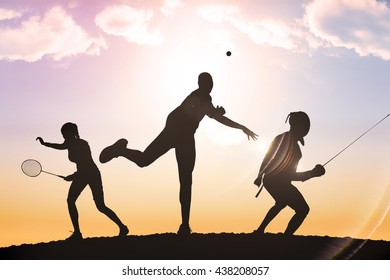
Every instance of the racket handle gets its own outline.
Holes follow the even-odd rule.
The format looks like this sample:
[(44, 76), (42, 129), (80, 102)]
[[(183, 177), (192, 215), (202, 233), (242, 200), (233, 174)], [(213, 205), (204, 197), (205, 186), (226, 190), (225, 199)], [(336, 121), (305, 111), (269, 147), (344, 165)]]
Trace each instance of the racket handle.
[(51, 175), (56, 176), (60, 178), (65, 179), (65, 176), (63, 176), (49, 172), (42, 170), (41, 172)]

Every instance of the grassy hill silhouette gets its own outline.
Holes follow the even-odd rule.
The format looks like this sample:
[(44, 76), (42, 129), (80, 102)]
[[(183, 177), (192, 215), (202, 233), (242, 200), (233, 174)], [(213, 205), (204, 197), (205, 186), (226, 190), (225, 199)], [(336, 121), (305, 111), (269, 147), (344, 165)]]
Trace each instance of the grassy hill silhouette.
[(137, 260), (211, 260), (215, 259), (228, 260), (249, 260), (254, 259), (281, 260), (318, 260), (341, 259), (358, 259), (369, 260), (390, 259), (390, 242), (358, 239), (347, 237), (342, 238), (325, 236), (287, 236), (280, 234), (266, 234), (260, 237), (249, 234), (222, 233), (218, 234), (193, 234), (188, 238), (182, 238), (172, 233), (137, 236), (127, 236), (123, 238), (111, 237), (87, 238), (78, 242), (64, 241), (53, 241), (48, 243), (30, 244), (0, 248), (0, 259), (6, 260)]

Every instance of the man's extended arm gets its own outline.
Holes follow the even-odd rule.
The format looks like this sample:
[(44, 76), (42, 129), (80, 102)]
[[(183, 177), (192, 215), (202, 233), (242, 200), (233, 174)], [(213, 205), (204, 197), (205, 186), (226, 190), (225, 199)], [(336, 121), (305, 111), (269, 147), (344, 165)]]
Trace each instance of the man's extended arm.
[[(215, 120), (216, 120), (222, 124), (232, 128), (241, 129), (247, 136), (249, 141), (251, 138), (252, 140), (256, 140), (258, 135), (253, 132), (246, 127), (222, 115), (219, 115), (217, 114), (213, 116)], [(221, 106), (220, 108), (222, 108)]]

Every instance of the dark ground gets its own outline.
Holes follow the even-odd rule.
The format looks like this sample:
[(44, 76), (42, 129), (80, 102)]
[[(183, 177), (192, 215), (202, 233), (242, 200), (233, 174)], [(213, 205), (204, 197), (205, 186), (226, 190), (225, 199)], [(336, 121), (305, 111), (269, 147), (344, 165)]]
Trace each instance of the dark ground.
[(234, 234), (230, 233), (212, 234), (193, 234), (188, 238), (180, 238), (175, 234), (168, 233), (142, 236), (128, 236), (124, 238), (111, 237), (89, 238), (77, 242), (65, 241), (55, 241), (47, 243), (29, 244), (0, 248), (0, 259), (7, 260), (81, 260), (154, 260), (243, 260), (259, 259), (274, 260), (304, 260), (353, 259), (374, 260), (385, 259), (390, 259), (390, 242), (384, 241), (365, 240), (348, 238), (309, 236), (294, 236), (288, 237), (281, 234), (266, 234), (262, 236), (254, 236), (250, 234)]

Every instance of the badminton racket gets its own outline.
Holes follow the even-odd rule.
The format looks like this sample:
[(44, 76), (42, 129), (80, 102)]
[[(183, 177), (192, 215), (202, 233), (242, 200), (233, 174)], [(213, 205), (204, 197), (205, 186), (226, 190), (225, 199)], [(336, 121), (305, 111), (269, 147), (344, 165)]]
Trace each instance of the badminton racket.
[(37, 160), (31, 159), (27, 159), (22, 163), (21, 168), (24, 174), (25, 174), (30, 177), (36, 177), (42, 173), (42, 172), (51, 175), (56, 176), (63, 179), (66, 177), (60, 175), (49, 172), (42, 170), (42, 166)]

